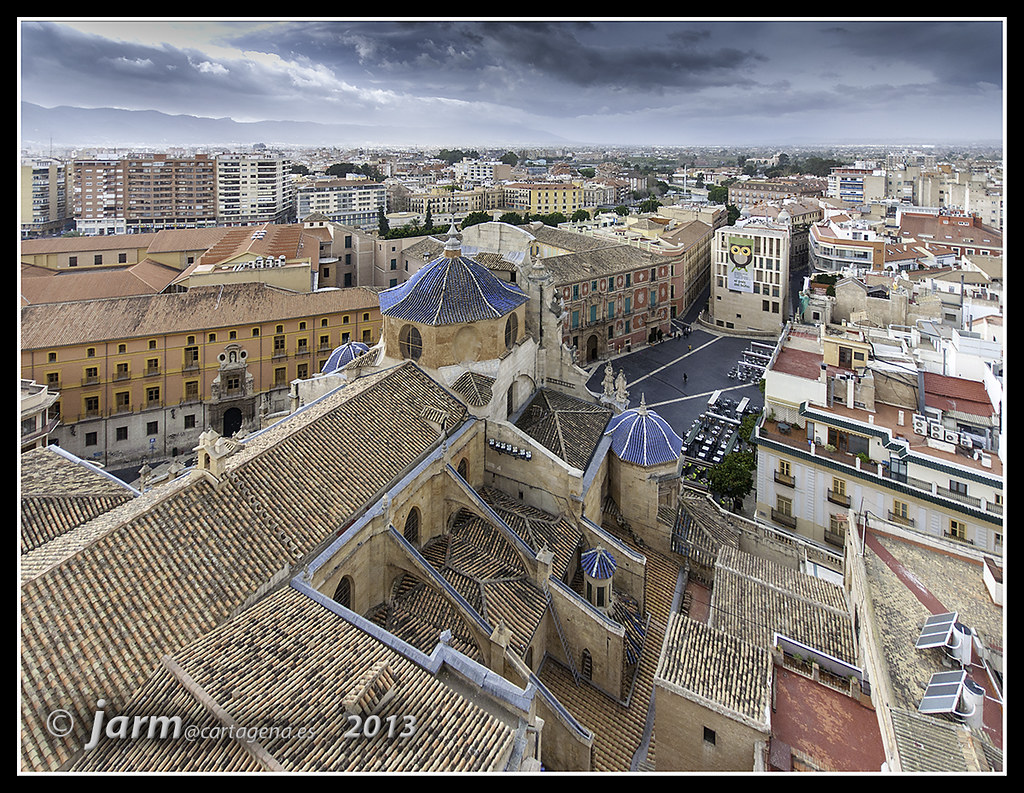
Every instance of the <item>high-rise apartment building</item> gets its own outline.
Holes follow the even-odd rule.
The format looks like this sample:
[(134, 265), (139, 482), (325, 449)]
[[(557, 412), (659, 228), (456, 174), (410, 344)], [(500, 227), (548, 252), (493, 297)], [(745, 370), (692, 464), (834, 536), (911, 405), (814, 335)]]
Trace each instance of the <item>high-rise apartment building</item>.
[(21, 195), (20, 218), (22, 237), (28, 237), (54, 233), (60, 231), (66, 221), (66, 187), (65, 166), (57, 160), (41, 158), (23, 160), (21, 167)]
[(124, 160), (116, 158), (75, 159), (72, 166), (73, 192), (72, 210), (77, 232), (86, 235), (118, 235), (127, 233), (127, 223), (125, 198), (127, 178)]
[(217, 156), (216, 165), (217, 216), (219, 225), (245, 225), (268, 222), (277, 224), (287, 222), (292, 206), (290, 187), (289, 161), (280, 156), (272, 155), (225, 154)]
[(127, 174), (125, 194), (127, 229), (129, 233), (148, 232), (171, 228), (199, 228), (217, 225), (216, 162), (210, 155), (200, 154), (189, 157), (174, 157), (164, 154), (148, 154), (126, 159), (123, 164)]

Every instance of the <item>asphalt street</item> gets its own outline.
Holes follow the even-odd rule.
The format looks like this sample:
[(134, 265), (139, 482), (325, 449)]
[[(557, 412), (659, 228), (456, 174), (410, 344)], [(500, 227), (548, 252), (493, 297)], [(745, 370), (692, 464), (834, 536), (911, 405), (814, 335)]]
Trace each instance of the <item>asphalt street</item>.
[[(693, 421), (707, 409), (708, 401), (717, 390), (737, 401), (747, 396), (754, 407), (763, 407), (763, 397), (757, 385), (731, 379), (727, 376), (750, 344), (750, 339), (716, 334), (693, 325), (690, 335), (672, 338), (611, 360), (616, 377), (621, 369), (626, 380), (631, 408), (638, 407), (643, 397), (648, 408), (652, 409), (670, 424), (677, 434), (684, 438)], [(587, 388), (596, 393), (602, 393), (606, 360), (593, 365)]]

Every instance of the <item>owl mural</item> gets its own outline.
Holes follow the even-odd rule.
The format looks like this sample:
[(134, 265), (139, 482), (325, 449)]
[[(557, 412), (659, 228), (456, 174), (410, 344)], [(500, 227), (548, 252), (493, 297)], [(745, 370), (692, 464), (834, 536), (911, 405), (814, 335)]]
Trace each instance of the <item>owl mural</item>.
[(729, 242), (729, 256), (730, 260), (736, 268), (745, 269), (752, 260), (753, 240), (733, 237)]
[(750, 238), (736, 237), (728, 237), (728, 288), (734, 291), (753, 292), (753, 279), (748, 267), (753, 260), (754, 239)]

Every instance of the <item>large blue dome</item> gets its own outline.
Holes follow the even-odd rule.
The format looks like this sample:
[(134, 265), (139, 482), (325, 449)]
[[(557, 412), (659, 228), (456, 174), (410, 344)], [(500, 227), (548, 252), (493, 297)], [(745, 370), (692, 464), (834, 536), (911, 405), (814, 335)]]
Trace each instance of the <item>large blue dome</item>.
[(444, 255), (420, 269), (404, 284), (380, 292), (380, 305), (382, 315), (430, 325), (458, 324), (505, 316), (528, 300), (528, 296), (516, 285), (497, 278), (485, 267), (469, 258), (461, 256), (453, 225)]
[(615, 417), (610, 421), (605, 434), (610, 435), (612, 439), (612, 450), (621, 460), (643, 466), (650, 466), (678, 460), (682, 452), (683, 442), (667, 422), (656, 413), (647, 409), (643, 399), (639, 408), (627, 411)]

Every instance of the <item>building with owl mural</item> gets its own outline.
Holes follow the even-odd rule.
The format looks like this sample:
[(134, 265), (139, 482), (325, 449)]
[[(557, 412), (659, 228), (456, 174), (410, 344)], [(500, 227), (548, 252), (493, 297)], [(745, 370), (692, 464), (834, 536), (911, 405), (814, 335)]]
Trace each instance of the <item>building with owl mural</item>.
[(749, 334), (778, 335), (790, 317), (789, 287), (791, 231), (787, 216), (782, 213), (772, 221), (764, 217), (742, 216), (735, 225), (716, 229), (713, 247), (711, 289), (707, 314), (711, 324), (722, 331)]

